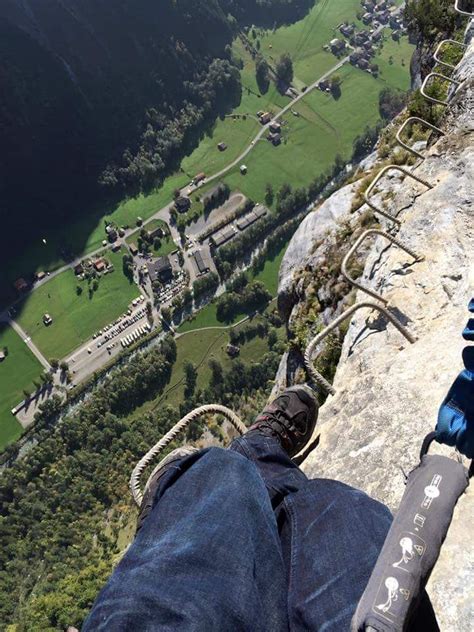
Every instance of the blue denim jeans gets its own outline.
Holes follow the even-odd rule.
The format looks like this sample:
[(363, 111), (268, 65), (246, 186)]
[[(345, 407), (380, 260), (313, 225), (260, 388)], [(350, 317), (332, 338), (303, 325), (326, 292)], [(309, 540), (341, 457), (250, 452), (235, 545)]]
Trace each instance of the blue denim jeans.
[[(275, 439), (265, 437), (257, 432), (251, 432), (233, 442), (229, 450), (214, 448), (201, 451), (174, 464), (160, 480), (152, 511), (96, 601), (81, 631), (133, 632), (164, 631), (256, 631), (277, 632), (281, 630), (339, 632), (350, 630), (350, 621), (367, 582), (391, 523), (389, 510), (361, 492), (335, 481), (321, 479), (309, 480), (288, 457)], [(437, 630), (428, 601), (423, 616), (423, 630)]]

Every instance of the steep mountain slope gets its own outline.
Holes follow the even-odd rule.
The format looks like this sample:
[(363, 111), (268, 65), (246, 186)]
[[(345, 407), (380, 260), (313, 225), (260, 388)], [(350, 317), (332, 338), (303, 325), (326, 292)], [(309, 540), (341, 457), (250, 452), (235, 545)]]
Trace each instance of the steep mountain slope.
[[(120, 0), (109, 2), (84, 0), (4, 0), (0, 7), (0, 217), (3, 231), (11, 236), (2, 249), (1, 259), (20, 244), (24, 247), (30, 236), (38, 236), (39, 223), (43, 229), (78, 213), (90, 213), (98, 203), (152, 186), (177, 166), (184, 150), (195, 143), (200, 131), (241, 99), (239, 72), (231, 63), (229, 48), (238, 22), (230, 15), (234, 11), (242, 21), (257, 21), (272, 11), (272, 22), (300, 17), (311, 1), (263, 0), (232, 1), (206, 0)], [(107, 171), (104, 179), (112, 188), (98, 186), (99, 179), (108, 163), (116, 163), (118, 168)], [(146, 146), (148, 151), (138, 151), (139, 146)]]
[[(473, 164), (474, 44), (471, 45), (456, 74), (463, 83), (454, 97), (441, 123), (446, 134), (428, 148), (425, 160), (416, 164), (415, 173), (434, 185), (430, 190), (410, 180), (391, 177), (381, 181), (376, 198), (380, 202), (385, 198), (391, 213), (398, 213), (402, 223), (397, 236), (408, 247), (426, 258), (415, 265), (407, 254), (378, 237), (371, 247), (361, 277), (363, 283), (381, 293), (389, 302), (389, 307), (418, 339), (412, 346), (389, 324), (365, 310), (357, 313), (350, 322), (333, 382), (336, 394), (328, 398), (322, 407), (316, 432), (321, 436), (319, 446), (305, 462), (304, 468), (309, 476), (335, 478), (364, 490), (396, 510), (403, 492), (404, 479), (400, 466), (406, 473), (416, 465), (422, 439), (435, 426), (438, 408), (455, 376), (462, 368), (461, 352), (464, 345), (461, 334), (468, 316), (467, 305), (474, 292), (474, 271), (472, 257), (474, 250)], [(471, 487), (458, 504), (453, 523), (428, 588), (443, 632), (470, 632), (474, 619), (474, 544), (472, 538), (472, 524), (474, 520), (474, 495)], [(300, 258), (291, 244), (282, 268), (280, 304), (292, 307), (292, 317), (295, 322), (310, 310), (315, 298), (298, 292), (298, 283), (302, 283), (301, 269), (316, 278), (321, 272), (317, 255), (321, 237), (315, 211), (313, 219), (308, 218), (298, 232), (305, 235), (307, 245)], [(329, 323), (334, 317), (334, 309), (323, 313), (323, 321)], [(278, 374), (284, 380), (288, 364), (285, 359)], [(369, 298), (359, 290), (354, 300), (364, 301)], [(299, 363), (294, 361), (289, 371), (297, 372)], [(343, 307), (335, 301), (335, 312)], [(383, 220), (382, 224), (387, 228), (392, 224)], [(287, 305), (293, 295), (293, 304)]]

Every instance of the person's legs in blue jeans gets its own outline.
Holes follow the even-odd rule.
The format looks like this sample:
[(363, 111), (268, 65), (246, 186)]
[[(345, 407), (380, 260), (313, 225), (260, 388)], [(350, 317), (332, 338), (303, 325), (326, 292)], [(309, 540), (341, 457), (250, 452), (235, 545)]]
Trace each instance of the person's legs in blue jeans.
[[(368, 581), (391, 524), (392, 516), (388, 509), (362, 492), (337, 481), (322, 479), (309, 480), (287, 455), (276, 438), (263, 436), (256, 430), (234, 441), (230, 447), (253, 461), (266, 485), (277, 519), (287, 575), (289, 624), (292, 631), (317, 630), (327, 632), (349, 631), (351, 619)], [(439, 630), (429, 600), (425, 592), (410, 628), (412, 632)]]
[(276, 438), (262, 436), (258, 431), (253, 431), (234, 441), (230, 447), (253, 461), (264, 481), (277, 517), (289, 587), (288, 604), (291, 630), (349, 630), (352, 616), (369, 578), (391, 523), (391, 515), (386, 507), (370, 498), (365, 494), (335, 481), (321, 479), (310, 481), (288, 456)]
[(286, 577), (276, 522), (265, 486), (254, 465), (247, 459), (232, 451), (213, 448), (188, 457), (169, 469), (160, 481), (153, 508), (134, 541), (98, 598), (82, 630), (86, 632), (102, 630), (109, 632), (126, 631), (140, 632), (156, 630), (208, 631), (279, 631), (288, 629)]

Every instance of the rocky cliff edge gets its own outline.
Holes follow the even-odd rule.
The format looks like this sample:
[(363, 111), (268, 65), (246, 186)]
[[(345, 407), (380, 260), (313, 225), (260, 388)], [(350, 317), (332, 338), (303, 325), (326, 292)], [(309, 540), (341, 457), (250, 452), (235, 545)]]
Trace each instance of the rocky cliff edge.
[[(402, 181), (398, 176), (383, 179), (377, 194), (383, 197), (384, 190), (394, 192), (388, 196), (390, 212), (398, 213), (402, 223), (397, 236), (406, 246), (426, 257), (421, 263), (413, 263), (408, 255), (382, 238), (372, 243), (362, 275), (362, 282), (381, 293), (389, 302), (389, 306), (417, 338), (416, 344), (409, 344), (393, 326), (366, 310), (358, 312), (352, 319), (342, 346), (342, 352), (333, 383), (337, 394), (329, 397), (321, 408), (316, 433), (320, 435), (320, 443), (302, 466), (309, 476), (334, 478), (364, 490), (396, 511), (404, 490), (403, 469), (406, 473), (416, 465), (422, 439), (435, 425), (439, 406), (462, 365), (461, 352), (465, 344), (460, 335), (468, 319), (467, 303), (474, 294), (474, 210), (473, 205), (474, 145), (473, 141), (474, 121), (474, 47), (472, 43), (455, 74), (463, 83), (452, 100), (441, 125), (446, 134), (426, 150), (426, 159), (414, 166), (415, 172), (434, 186), (430, 190), (408, 179)], [(443, 632), (471, 632), (474, 628), (474, 482), (458, 504), (453, 522), (428, 587)], [(297, 291), (299, 271), (314, 267), (316, 252), (337, 221), (349, 217), (351, 184), (305, 219), (289, 247), (280, 271), (280, 306), (287, 317), (308, 299)], [(358, 291), (356, 301), (368, 300), (367, 294)], [(390, 222), (381, 221), (385, 229), (391, 226)], [(281, 375), (287, 366), (283, 361)], [(331, 320), (330, 313), (322, 321)]]

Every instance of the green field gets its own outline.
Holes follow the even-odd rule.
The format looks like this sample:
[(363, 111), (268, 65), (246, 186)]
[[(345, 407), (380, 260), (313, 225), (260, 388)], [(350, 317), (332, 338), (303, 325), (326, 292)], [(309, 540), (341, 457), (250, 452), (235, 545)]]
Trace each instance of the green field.
[(217, 319), (215, 302), (213, 302), (208, 305), (199, 311), (193, 319), (185, 322), (178, 329), (179, 333), (210, 327), (219, 327), (223, 328), (238, 322), (248, 315), (244, 313), (236, 314), (231, 323), (223, 323)]
[[(209, 360), (213, 358), (219, 361), (225, 370), (231, 366), (232, 361), (226, 353), (226, 347), (229, 341), (228, 330), (206, 330), (193, 332), (181, 337), (177, 341), (177, 359), (174, 365), (170, 381), (170, 386), (160, 403), (173, 405), (177, 405), (183, 401), (184, 386), (183, 382), (184, 376), (184, 365), (188, 362), (193, 363), (198, 369), (198, 376), (196, 390), (207, 386), (212, 375), (208, 365)], [(245, 362), (259, 361), (268, 350), (268, 344), (266, 339), (257, 337), (241, 346), (240, 359)]]
[[(256, 134), (260, 126), (257, 120), (248, 116), (240, 117), (227, 117), (222, 120), (218, 119), (208, 134), (203, 137), (198, 147), (182, 161), (181, 168), (190, 179), (201, 172), (211, 175), (219, 171), (239, 156), (250, 143)], [(226, 151), (219, 151), (217, 145), (221, 142), (227, 143)]]
[[(122, 253), (110, 254), (106, 256), (115, 267), (115, 272), (103, 276), (100, 280), (98, 289), (90, 299), (86, 282), (78, 282), (72, 271), (68, 270), (60, 274), (31, 294), (19, 309), (18, 323), (32, 338), (47, 359), (64, 357), (90, 338), (93, 333), (112, 321), (125, 311), (131, 301), (139, 295), (138, 287), (127, 280), (122, 271)], [(53, 324), (48, 327), (44, 326), (42, 319), (44, 313), (49, 313), (53, 319)], [(78, 296), (75, 289), (79, 284), (83, 289), (82, 295)]]
[[(228, 118), (217, 121), (195, 150), (183, 159), (181, 171), (167, 178), (161, 188), (153, 193), (126, 200), (113, 209), (99, 209), (93, 214), (82, 214), (77, 220), (39, 235), (36, 243), (14, 259), (6, 272), (4, 290), (19, 276), (29, 276), (38, 270), (53, 270), (64, 263), (59, 253), (61, 246), (68, 245), (76, 255), (98, 249), (105, 236), (104, 220), (115, 222), (119, 226), (134, 226), (139, 215), (146, 220), (172, 200), (174, 190), (185, 185), (197, 171), (213, 174), (238, 156), (257, 132), (259, 125), (254, 118), (257, 110), (269, 110), (275, 112), (288, 103), (288, 98), (280, 95), (272, 82), (266, 94), (260, 94), (255, 77), (255, 63), (238, 38), (233, 45), (233, 56), (242, 60), (242, 100), (232, 114), (247, 115), (246, 120)], [(305, 18), (294, 24), (273, 30), (258, 30), (261, 51), (273, 66), (282, 52), (290, 52), (294, 62), (296, 85), (310, 84), (336, 63), (336, 58), (321, 48), (334, 36), (341, 37), (336, 27), (345, 20), (357, 22), (356, 13), (361, 10), (359, 0), (319, 0)], [(252, 173), (246, 178), (245, 187), (256, 199), (262, 199), (262, 185), (271, 180), (270, 173), (280, 182), (296, 177), (296, 184), (307, 183), (310, 171), (312, 177), (330, 164), (336, 152), (331, 147), (338, 147), (338, 152), (346, 156), (350, 148), (336, 137), (332, 143), (328, 133), (334, 123), (331, 116), (326, 116), (329, 126), (318, 136), (318, 130), (309, 130), (307, 142), (301, 144), (301, 137), (306, 135), (305, 129), (296, 130), (294, 141), (287, 141), (296, 151), (283, 152), (278, 148), (281, 158), (271, 153), (272, 147), (263, 142), (259, 142), (246, 161), (251, 163)], [(381, 77), (377, 80), (379, 86), (387, 85), (409, 86), (409, 60), (413, 47), (404, 40), (400, 45), (388, 38), (381, 56), (376, 62), (381, 66)], [(344, 128), (351, 139), (361, 131), (355, 112), (361, 113), (369, 105), (367, 123), (374, 123), (372, 100), (378, 95), (374, 86), (366, 92), (357, 88), (350, 111), (345, 110)], [(240, 174), (235, 172), (228, 177), (231, 184), (241, 185)], [(221, 140), (228, 144), (227, 151), (219, 152), (216, 146)], [(338, 110), (347, 104), (343, 94)], [(327, 159), (323, 159), (328, 146), (330, 150)], [(308, 159), (309, 151), (315, 151), (315, 155)], [(339, 118), (336, 111), (333, 118)], [(257, 160), (261, 169), (256, 168)]]
[(253, 280), (262, 282), (273, 297), (277, 297), (278, 287), (278, 279), (280, 266), (288, 245), (287, 242), (278, 252), (274, 253), (268, 257), (262, 269), (253, 276)]
[[(408, 66), (412, 47), (404, 37), (401, 43), (386, 41), (381, 52), (375, 59), (380, 68), (380, 76), (375, 78), (369, 74), (346, 64), (338, 73), (342, 80), (341, 97), (337, 100), (331, 95), (315, 90), (307, 94), (293, 109), (299, 113), (299, 118), (289, 113), (282, 118), (284, 143), (276, 148), (268, 142), (259, 142), (245, 160), (248, 170), (247, 176), (241, 175), (238, 166), (222, 178), (233, 189), (238, 189), (253, 200), (263, 200), (267, 183), (272, 183), (275, 190), (288, 181), (294, 187), (309, 185), (310, 181), (333, 165), (337, 153), (347, 160), (351, 157), (353, 141), (368, 126), (375, 125), (379, 119), (378, 95), (385, 86), (407, 90), (409, 86)], [(406, 62), (405, 67), (400, 66), (402, 57)], [(395, 63), (389, 62), (391, 55)]]
[(8, 348), (8, 355), (4, 361), (0, 363), (0, 449), (19, 438), (22, 432), (22, 427), (11, 413), (11, 409), (26, 397), (22, 389), (26, 389), (33, 393), (36, 389), (32, 382), (39, 377), (43, 370), (42, 366), (26, 345), (11, 327), (5, 324), (0, 324), (0, 350)]
[(310, 85), (334, 65), (338, 61), (334, 55), (323, 50), (323, 46), (336, 37), (343, 39), (337, 28), (343, 21), (354, 22), (361, 28), (366, 28), (356, 17), (357, 12), (361, 11), (360, 0), (319, 0), (315, 5), (306, 18), (294, 24), (279, 28), (274, 31), (267, 31), (261, 39), (261, 51), (265, 56), (270, 64), (275, 65), (282, 53), (289, 53), (293, 61), (296, 85), (301, 84)]

